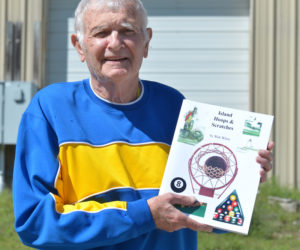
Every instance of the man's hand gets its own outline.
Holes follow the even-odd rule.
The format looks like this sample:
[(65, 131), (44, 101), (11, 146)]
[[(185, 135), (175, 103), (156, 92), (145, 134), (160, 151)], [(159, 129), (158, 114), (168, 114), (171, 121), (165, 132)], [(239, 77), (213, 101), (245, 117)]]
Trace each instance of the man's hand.
[(168, 193), (158, 196), (152, 198), (147, 201), (149, 206), (155, 223), (157, 228), (168, 232), (172, 232), (184, 228), (188, 228), (196, 231), (200, 231), (211, 232), (213, 227), (203, 224), (199, 223), (189, 217), (174, 207), (173, 205), (194, 206), (199, 206), (200, 204), (195, 198), (188, 196), (179, 195), (171, 193)]
[(271, 140), (268, 144), (267, 150), (259, 150), (258, 155), (256, 159), (257, 163), (261, 164), (260, 174), (261, 176), (260, 183), (265, 182), (267, 178), (267, 172), (268, 172), (272, 169), (272, 165), (273, 155), (271, 151), (272, 150), (274, 146), (274, 142), (272, 141)]

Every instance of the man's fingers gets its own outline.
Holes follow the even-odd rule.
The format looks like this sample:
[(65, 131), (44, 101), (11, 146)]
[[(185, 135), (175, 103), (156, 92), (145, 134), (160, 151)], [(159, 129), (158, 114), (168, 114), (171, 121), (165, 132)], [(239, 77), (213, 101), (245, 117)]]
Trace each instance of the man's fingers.
[(270, 141), (266, 150), (259, 150), (258, 155), (256, 159), (257, 163), (259, 163), (263, 169), (267, 172), (271, 170), (272, 169), (273, 153), (270, 151), (272, 150), (274, 146), (274, 142), (272, 141)]
[(258, 154), (260, 158), (267, 159), (265, 160), (272, 161), (273, 159), (273, 153), (271, 151), (267, 150), (259, 150)]
[(273, 149), (275, 144), (274, 141), (271, 141), (268, 143), (267, 150), (272, 150)]
[(193, 230), (211, 232), (212, 228), (206, 225), (201, 224), (194, 220), (190, 218), (184, 213), (174, 207), (174, 205), (193, 206), (200, 206), (200, 204), (194, 197), (188, 196), (184, 196), (176, 194), (171, 193), (167, 193), (162, 195), (158, 196), (152, 198), (147, 201), (153, 218), (157, 228), (165, 231), (172, 232), (178, 230), (182, 228), (189, 228)]
[(268, 160), (268, 159), (260, 157), (259, 155), (256, 160), (257, 162), (258, 163), (259, 163), (264, 170), (268, 172), (269, 171), (273, 168), (272, 167), (271, 161)]
[(192, 219), (186, 215), (185, 214), (186, 218), (185, 223), (185, 227), (189, 228), (195, 231), (212, 232), (212, 227), (204, 224), (199, 223), (196, 221)]
[[(182, 212), (178, 210), (178, 216), (177, 218), (181, 229), (182, 228), (188, 228), (197, 231), (211, 232), (212, 231), (212, 227), (198, 222), (197, 221), (190, 218), (189, 216)], [(195, 197), (189, 196), (185, 196), (173, 194), (172, 204), (176, 204), (186, 206), (200, 206), (201, 204)]]
[(196, 198), (192, 196), (185, 196), (181, 195), (173, 194), (170, 193), (170, 203), (174, 205), (192, 206), (200, 206), (200, 202), (198, 202)]
[(268, 144), (267, 149), (265, 150), (259, 150), (258, 155), (256, 161), (261, 165), (260, 174), (261, 178), (260, 179), (261, 184), (267, 180), (267, 172), (271, 170), (272, 169), (272, 165), (273, 155), (271, 151), (274, 147), (274, 142), (272, 141), (271, 140)]
[(265, 150), (259, 150), (258, 154), (260, 158), (262, 158), (266, 159), (271, 162), (273, 159), (273, 153), (270, 151), (272, 150), (274, 146), (274, 142), (272, 141), (271, 140), (268, 144), (267, 149)]
[(260, 182), (262, 183), (266, 181), (267, 179), (267, 175), (266, 170), (265, 172), (262, 168), (260, 171), (260, 177), (261, 175)]
[(194, 220), (184, 213), (178, 210), (175, 212), (173, 212), (177, 214), (174, 217), (174, 225), (176, 225), (174, 229), (175, 230), (177, 230), (183, 228), (187, 228), (191, 229), (195, 231), (199, 231), (210, 232), (212, 231), (212, 227), (204, 224), (202, 224)]

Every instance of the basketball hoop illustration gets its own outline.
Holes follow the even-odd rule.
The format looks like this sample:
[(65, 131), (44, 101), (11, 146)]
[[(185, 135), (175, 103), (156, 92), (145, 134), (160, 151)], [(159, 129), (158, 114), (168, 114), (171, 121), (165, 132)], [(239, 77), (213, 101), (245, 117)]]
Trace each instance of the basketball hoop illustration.
[[(193, 190), (194, 193), (198, 191), (200, 195), (211, 197), (218, 196), (219, 199), (221, 196), (231, 184), (234, 180), (236, 176), (238, 171), (237, 162), (236, 158), (234, 154), (227, 146), (217, 143), (210, 143), (202, 146), (196, 150), (192, 156), (189, 161), (189, 173)], [(223, 192), (220, 194), (215, 194), (215, 190), (220, 190)]]

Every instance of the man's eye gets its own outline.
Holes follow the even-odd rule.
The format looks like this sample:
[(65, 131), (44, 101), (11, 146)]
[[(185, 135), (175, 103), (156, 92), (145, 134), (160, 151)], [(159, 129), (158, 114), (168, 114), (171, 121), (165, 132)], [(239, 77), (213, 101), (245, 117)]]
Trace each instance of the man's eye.
[(95, 36), (98, 37), (105, 37), (109, 35), (109, 32), (107, 31), (103, 31), (96, 33)]
[(132, 35), (136, 33), (134, 32), (136, 31), (132, 30), (127, 29), (129, 30), (124, 30), (123, 33), (127, 35)]

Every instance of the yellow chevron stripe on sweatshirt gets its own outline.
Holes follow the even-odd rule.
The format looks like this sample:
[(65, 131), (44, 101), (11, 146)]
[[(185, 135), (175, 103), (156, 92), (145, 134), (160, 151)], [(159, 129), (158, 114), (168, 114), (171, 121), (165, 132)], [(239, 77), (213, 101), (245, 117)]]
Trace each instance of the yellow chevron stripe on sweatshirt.
[[(129, 187), (136, 189), (159, 188), (160, 186), (168, 155), (170, 146), (162, 143), (153, 143), (136, 145), (132, 145), (124, 143), (115, 143), (100, 147), (87, 144), (67, 143), (60, 146), (59, 159), (61, 165), (59, 171), (56, 183), (56, 187), (60, 198), (56, 197), (57, 205), (61, 211), (70, 211), (70, 209), (64, 210), (61, 204), (72, 204), (89, 197), (113, 189)], [(124, 205), (114, 204), (118, 207), (124, 208)], [(89, 205), (82, 210), (90, 210)], [(94, 212), (95, 207), (91, 208)], [(73, 207), (71, 210), (77, 208)]]

